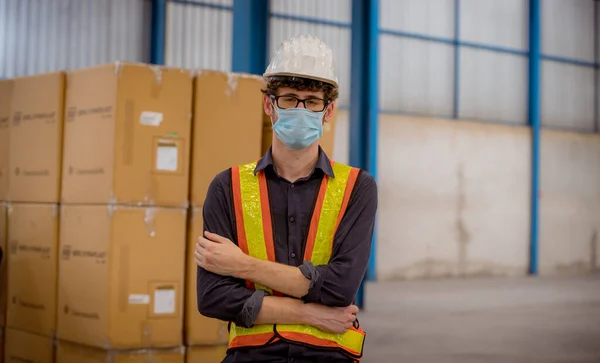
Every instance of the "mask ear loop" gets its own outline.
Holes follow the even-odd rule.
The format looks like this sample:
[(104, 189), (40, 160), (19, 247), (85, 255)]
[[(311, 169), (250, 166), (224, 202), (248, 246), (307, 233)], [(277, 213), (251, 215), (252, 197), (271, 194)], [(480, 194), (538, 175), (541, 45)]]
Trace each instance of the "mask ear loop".
[[(276, 113), (278, 116), (277, 107), (276, 108), (275, 103), (274, 96), (270, 95), (269, 97), (271, 102), (272, 110), (272, 112)], [(274, 124), (273, 119), (273, 115), (270, 116), (271, 127), (273, 128)]]
[(330, 103), (331, 102), (327, 102), (325, 108), (323, 112), (323, 122), (326, 123), (327, 121), (325, 119), (329, 112), (328, 113), (329, 109), (328, 107)]

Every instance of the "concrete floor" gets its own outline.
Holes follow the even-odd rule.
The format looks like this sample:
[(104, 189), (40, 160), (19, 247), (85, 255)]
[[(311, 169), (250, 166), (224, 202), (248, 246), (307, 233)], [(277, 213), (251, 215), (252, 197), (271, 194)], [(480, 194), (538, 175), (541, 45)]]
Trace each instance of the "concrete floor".
[(463, 363), (479, 362), (492, 363), (580, 363), (600, 363), (600, 275), (580, 277), (561, 277), (477, 279), (383, 283), (367, 285), (365, 308), (359, 315), (360, 325), (368, 332), (363, 363), (448, 363), (452, 362)]

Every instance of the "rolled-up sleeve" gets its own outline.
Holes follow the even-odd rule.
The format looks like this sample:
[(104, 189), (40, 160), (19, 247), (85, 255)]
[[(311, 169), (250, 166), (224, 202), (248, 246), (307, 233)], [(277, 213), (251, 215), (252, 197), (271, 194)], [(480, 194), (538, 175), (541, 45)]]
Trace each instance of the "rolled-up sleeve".
[(299, 267), (304, 276), (311, 281), (308, 293), (302, 299), (306, 302), (315, 302), (330, 306), (344, 307), (353, 303), (367, 268), (371, 250), (372, 239), (378, 202), (377, 197), (377, 186), (373, 177), (363, 170), (359, 176), (345, 213), (335, 234), (332, 255), (329, 263), (325, 265), (314, 266), (310, 261), (306, 261)]
[[(243, 327), (252, 327), (260, 311), (265, 292), (252, 290), (246, 288), (243, 280), (217, 275), (198, 266), (197, 271), (197, 303), (199, 312), (204, 316), (225, 321), (232, 321)], [(230, 170), (218, 174), (210, 184), (203, 208), (203, 229), (227, 238), (236, 243), (234, 214), (232, 208), (230, 188)]]

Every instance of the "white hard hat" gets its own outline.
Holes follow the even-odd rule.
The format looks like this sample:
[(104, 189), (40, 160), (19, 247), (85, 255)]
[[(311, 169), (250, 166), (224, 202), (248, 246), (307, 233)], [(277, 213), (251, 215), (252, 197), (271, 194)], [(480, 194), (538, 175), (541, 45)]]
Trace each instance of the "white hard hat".
[(335, 62), (332, 50), (323, 42), (318, 37), (311, 35), (300, 35), (285, 40), (278, 48), (273, 55), (271, 61), (266, 70), (263, 76), (267, 77), (279, 75), (284, 76), (294, 76), (322, 81), (338, 87), (338, 79), (335, 72)]

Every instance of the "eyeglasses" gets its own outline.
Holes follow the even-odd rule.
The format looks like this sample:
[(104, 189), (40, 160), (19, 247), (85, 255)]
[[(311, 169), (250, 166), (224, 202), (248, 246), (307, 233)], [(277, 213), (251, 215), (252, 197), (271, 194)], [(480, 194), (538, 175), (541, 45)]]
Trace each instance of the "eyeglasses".
[(281, 96), (271, 96), (271, 99), (275, 100), (276, 105), (281, 109), (285, 109), (296, 108), (302, 103), (306, 109), (315, 112), (323, 112), (329, 103), (330, 102), (323, 99), (315, 98), (300, 99), (294, 96), (283, 95)]

